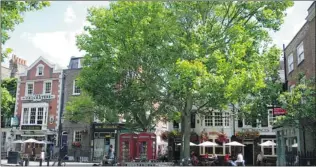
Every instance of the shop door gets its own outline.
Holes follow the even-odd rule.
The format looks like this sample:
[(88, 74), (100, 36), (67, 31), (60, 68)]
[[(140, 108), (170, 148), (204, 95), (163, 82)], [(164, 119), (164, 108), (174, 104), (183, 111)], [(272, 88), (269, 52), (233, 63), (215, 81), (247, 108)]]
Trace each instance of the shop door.
[(244, 156), (245, 164), (248, 165), (253, 165), (253, 144), (245, 144), (244, 151)]
[(104, 150), (104, 139), (94, 139), (94, 158), (98, 159), (96, 160), (101, 160), (103, 158)]

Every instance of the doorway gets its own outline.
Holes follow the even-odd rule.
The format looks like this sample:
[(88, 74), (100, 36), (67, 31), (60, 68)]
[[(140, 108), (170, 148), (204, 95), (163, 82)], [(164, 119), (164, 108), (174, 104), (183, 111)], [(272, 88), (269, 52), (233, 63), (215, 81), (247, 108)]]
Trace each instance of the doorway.
[(244, 151), (244, 156), (245, 164), (248, 165), (253, 165), (254, 160), (253, 159), (253, 145), (252, 143), (250, 144), (245, 144)]

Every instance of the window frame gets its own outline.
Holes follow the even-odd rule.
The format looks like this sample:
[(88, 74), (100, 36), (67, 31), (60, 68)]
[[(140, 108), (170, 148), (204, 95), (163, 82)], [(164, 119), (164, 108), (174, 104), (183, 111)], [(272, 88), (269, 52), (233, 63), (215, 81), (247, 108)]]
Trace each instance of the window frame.
[[(52, 81), (51, 80), (49, 81), (44, 81), (43, 84), (43, 94), (50, 95), (48, 94), (52, 94)], [(50, 92), (48, 93), (46, 93), (46, 90), (47, 86), (46, 88), (47, 85), (45, 84), (50, 83)]]
[[(31, 104), (22, 104), (22, 110), (21, 114), (20, 125), (39, 125), (44, 126), (42, 125), (47, 125), (48, 108), (48, 104), (46, 103), (37, 103), (37, 105)], [(43, 108), (42, 112), (44, 113), (41, 115), (42, 119), (42, 124), (39, 124), (37, 123), (39, 114), (39, 108)], [(35, 118), (34, 123), (31, 123), (31, 108), (35, 108)], [(25, 109), (27, 109), (26, 113), (25, 110)]]
[[(229, 127), (230, 125), (230, 112), (226, 111), (215, 111), (213, 112), (208, 115), (204, 116), (204, 126), (209, 127)], [(218, 117), (217, 113), (219, 113), (221, 118), (219, 119), (217, 119)], [(219, 120), (220, 120), (221, 120), (221, 123), (215, 122)]]
[[(264, 156), (269, 157), (276, 157), (277, 155), (277, 149), (276, 151), (274, 150), (278, 148), (276, 147), (278, 146), (260, 146), (261, 148), (261, 150)], [(275, 138), (263, 138), (261, 139), (261, 143), (262, 143), (269, 140), (275, 143), (277, 142), (277, 139)], [(273, 150), (271, 152), (272, 154), (273, 155), (268, 155), (264, 153), (264, 148), (268, 148)]]
[[(294, 60), (293, 53), (291, 53), (288, 57), (287, 63), (288, 65), (288, 73), (292, 73), (290, 72), (294, 71)], [(291, 63), (290, 61), (291, 59)]]
[[(73, 142), (81, 142), (82, 140), (82, 135), (81, 131), (75, 130), (73, 133)], [(80, 137), (78, 139), (77, 141), (77, 137)], [(78, 136), (77, 135), (78, 133)]]
[[(200, 155), (205, 155), (207, 147), (208, 149), (209, 147), (212, 151), (210, 152), (212, 153), (208, 152), (208, 155), (214, 154), (214, 153), (220, 156), (223, 156), (227, 154), (226, 149), (227, 148), (229, 148), (229, 152), (231, 153), (231, 148), (233, 147), (229, 146), (223, 144), (222, 146), (216, 146), (206, 147), (204, 146), (199, 148), (199, 151)], [(220, 154), (216, 153), (216, 148), (218, 148), (221, 147), (222, 149), (223, 154)], [(216, 143), (215, 142), (217, 138), (212, 138), (214, 137), (210, 138), (209, 138), (208, 142), (209, 141)], [(232, 139), (228, 138), (228, 142), (232, 141), (230, 140)]]
[(80, 95), (81, 94), (81, 90), (79, 86), (77, 86), (79, 89), (79, 93), (74, 92), (76, 91), (76, 84), (77, 80), (75, 80), (77, 79), (73, 80), (73, 90), (72, 94), (75, 95)]
[[(297, 66), (300, 65), (301, 62), (303, 62), (304, 58), (305, 60), (304, 55), (304, 46), (303, 41), (297, 46), (296, 51), (297, 49)], [(302, 52), (299, 52), (299, 48), (300, 50), (302, 47)]]
[[(26, 82), (25, 85), (25, 96), (29, 96), (34, 94), (34, 82)], [(28, 85), (31, 85), (32, 83), (32, 93), (31, 94), (27, 93), (30, 91), (28, 91), (29, 89)]]
[[(36, 76), (44, 76), (44, 68), (45, 68), (43, 64), (39, 64), (37, 67), (36, 74)], [(39, 74), (40, 70), (38, 69), (42, 68), (42, 74), (41, 75)]]

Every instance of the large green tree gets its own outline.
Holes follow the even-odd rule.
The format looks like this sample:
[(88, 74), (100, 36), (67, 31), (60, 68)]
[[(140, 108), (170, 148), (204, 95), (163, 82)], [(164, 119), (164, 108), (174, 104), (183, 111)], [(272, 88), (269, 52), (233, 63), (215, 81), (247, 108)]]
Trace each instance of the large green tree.
[[(23, 16), (25, 12), (40, 10), (44, 7), (46, 7), (50, 5), (50, 1), (42, 1), (33, 0), (29, 1), (1, 1), (1, 41), (3, 46), (9, 38), (9, 32), (15, 31), (14, 30), (15, 26), (23, 22)], [(5, 51), (1, 53), (1, 59), (3, 62), (3, 58), (4, 58), (13, 50), (11, 49), (6, 49)], [(1, 49), (2, 51), (2, 47), (1, 45)]]
[[(89, 8), (87, 19), (92, 25), (84, 27), (87, 33), (78, 36), (77, 44), (80, 49), (86, 51), (84, 68), (80, 75), (80, 84), (91, 96), (97, 102), (123, 113), (141, 124), (147, 120), (152, 123), (154, 119), (149, 118), (158, 118), (169, 113), (180, 113), (183, 137), (183, 157), (189, 157), (190, 116), (192, 112), (206, 113), (211, 109), (224, 109), (229, 102), (235, 103), (240, 99), (265, 87), (265, 68), (269, 68), (266, 59), (270, 56), (276, 54), (275, 48), (269, 48), (267, 44), (271, 41), (268, 34), (269, 29), (278, 30), (283, 21), (284, 11), (294, 3), (289, 1), (267, 2), (209, 2), (172, 2), (168, 3), (156, 2), (120, 2), (111, 4), (110, 8)], [(150, 114), (147, 119), (144, 115), (149, 112)], [(156, 109), (152, 104), (159, 104)], [(115, 86), (119, 85), (119, 89)]]

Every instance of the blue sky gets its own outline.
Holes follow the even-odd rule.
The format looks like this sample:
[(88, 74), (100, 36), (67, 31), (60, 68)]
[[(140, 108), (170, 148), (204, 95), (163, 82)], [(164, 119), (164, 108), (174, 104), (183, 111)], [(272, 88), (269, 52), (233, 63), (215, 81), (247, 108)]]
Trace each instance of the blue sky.
[[(81, 56), (84, 54), (78, 50), (75, 44), (75, 36), (83, 31), (83, 26), (88, 23), (85, 20), (87, 12), (87, 8), (94, 6), (105, 7), (109, 5), (109, 1), (58, 1), (56, 2), (51, 2), (51, 6), (40, 11), (26, 13), (24, 17), (24, 23), (17, 25), (15, 31), (10, 34), (11, 38), (4, 47), (9, 47), (13, 49), (13, 53), (26, 60), (28, 65), (32, 64), (39, 56), (43, 56), (52, 62), (58, 64), (64, 68), (68, 65), (71, 56)], [(273, 39), (275, 44), (281, 48), (283, 43), (287, 45), (305, 22), (308, 7), (312, 4), (312, 1), (295, 1), (295, 5), (291, 8), (287, 10), (287, 15), (280, 31), (270, 33)], [(7, 66), (7, 59), (4, 65)]]

